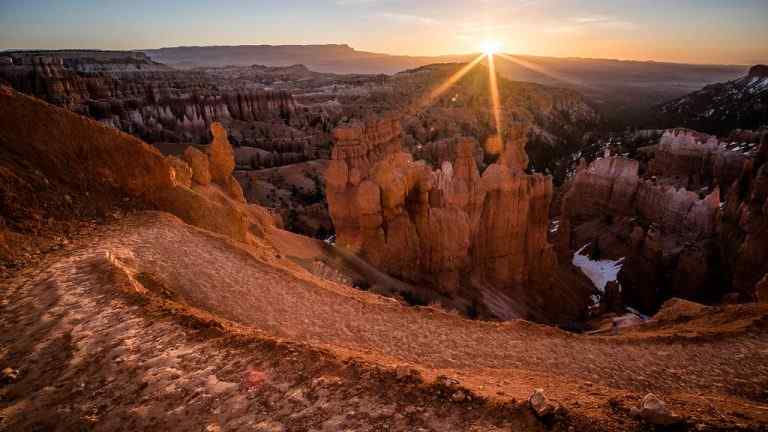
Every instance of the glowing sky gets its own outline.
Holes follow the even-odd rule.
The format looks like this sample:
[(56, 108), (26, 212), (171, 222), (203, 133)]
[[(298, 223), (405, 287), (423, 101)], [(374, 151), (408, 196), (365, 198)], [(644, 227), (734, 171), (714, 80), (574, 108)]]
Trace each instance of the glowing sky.
[(434, 55), (478, 52), (483, 39), (500, 40), (505, 52), (524, 54), (633, 59), (706, 63), (728, 63), (751, 64), (768, 61), (768, 0), (474, 0), (222, 0), (218, 1), (182, 0), (167, 1), (155, 0), (0, 0), (0, 49), (21, 48), (75, 48), (130, 49), (186, 45), (289, 44), (346, 43), (360, 50), (409, 55)]

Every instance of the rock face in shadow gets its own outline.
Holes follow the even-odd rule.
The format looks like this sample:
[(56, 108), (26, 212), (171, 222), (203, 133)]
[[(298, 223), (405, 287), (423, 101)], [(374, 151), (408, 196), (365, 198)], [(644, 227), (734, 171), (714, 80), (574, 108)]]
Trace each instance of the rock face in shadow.
[[(334, 131), (333, 159), (326, 173), (326, 188), (330, 213), (336, 229), (338, 243), (356, 252), (376, 267), (394, 276), (413, 283), (426, 284), (448, 296), (463, 299), (482, 308), (488, 315), (504, 318), (530, 316), (539, 319), (565, 319), (575, 316), (585, 308), (589, 290), (582, 290), (583, 300), (556, 307), (557, 313), (533, 306), (525, 301), (526, 290), (541, 295), (556, 284), (558, 266), (553, 247), (547, 239), (549, 205), (552, 195), (552, 183), (549, 177), (527, 174), (516, 157), (502, 157), (481, 175), (475, 160), (477, 142), (466, 137), (453, 144), (453, 160), (444, 160), (438, 170), (421, 161), (414, 161), (411, 154), (401, 150), (402, 135), (398, 119), (391, 116), (341, 126)], [(482, 293), (486, 290), (497, 291), (503, 295), (494, 301)], [(543, 296), (551, 299), (561, 293), (550, 292)], [(509, 146), (523, 146), (524, 142), (515, 142)]]
[(672, 126), (683, 126), (711, 133), (725, 134), (736, 129), (758, 129), (765, 126), (765, 120), (768, 113), (768, 76), (765, 72), (768, 66), (764, 65), (754, 65), (747, 74), (735, 80), (707, 85), (702, 89), (679, 98), (667, 102), (657, 107), (659, 121)]
[[(723, 210), (720, 236), (725, 266), (732, 278), (733, 291), (741, 293), (742, 297), (753, 298), (756, 291), (762, 289), (765, 294), (765, 278), (768, 273), (768, 134), (764, 134), (757, 154), (745, 164), (742, 173), (729, 192)], [(762, 286), (759, 282), (763, 279)]]
[(623, 297), (628, 303), (647, 311), (653, 310), (666, 295), (697, 299), (713, 298), (723, 294), (714, 283), (718, 269), (712, 262), (717, 252), (715, 239), (719, 212), (720, 193), (717, 188), (704, 197), (688, 190), (639, 176), (639, 162), (618, 157), (606, 157), (594, 161), (588, 166), (580, 166), (562, 203), (560, 245), (563, 255), (588, 243), (593, 243), (593, 255), (603, 255), (612, 259), (625, 258), (624, 268), (619, 276), (623, 290)]
[[(225, 235), (242, 242), (255, 242), (272, 222), (268, 214), (260, 207), (246, 204), (240, 187), (231, 175), (234, 164), (231, 147), (221, 126), (217, 124), (212, 125), (213, 143), (203, 152), (196, 150), (198, 164), (188, 164), (179, 158), (163, 156), (159, 151), (138, 139), (63, 109), (52, 106), (3, 86), (0, 90), (0, 119), (2, 123), (0, 138), (3, 149), (30, 161), (50, 178), (87, 190), (94, 188), (107, 189), (133, 196), (150, 206), (174, 214), (190, 224)], [(215, 174), (209, 183), (201, 178), (200, 167), (209, 168)]]
[[(767, 188), (763, 187), (765, 172), (765, 147), (754, 155), (727, 150), (717, 138), (687, 130), (671, 130), (664, 133), (642, 177), (640, 162), (619, 157), (607, 157), (596, 160), (587, 166), (582, 162), (570, 184), (562, 202), (558, 250), (563, 257), (588, 243), (592, 243), (592, 254), (613, 259), (625, 257), (624, 266), (619, 275), (624, 299), (630, 304), (648, 312), (654, 311), (666, 298), (677, 297), (706, 302), (716, 302), (730, 292), (738, 292), (742, 300), (754, 299), (757, 281), (768, 271), (768, 221), (765, 217)], [(721, 188), (729, 192), (721, 195)]]

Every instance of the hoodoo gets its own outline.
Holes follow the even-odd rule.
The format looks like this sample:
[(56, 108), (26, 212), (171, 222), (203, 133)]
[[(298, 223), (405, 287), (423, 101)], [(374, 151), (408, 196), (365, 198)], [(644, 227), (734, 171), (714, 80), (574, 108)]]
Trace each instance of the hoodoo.
[[(447, 296), (464, 299), (487, 315), (501, 318), (532, 317), (553, 321), (574, 318), (586, 310), (590, 290), (574, 276), (572, 286), (562, 286), (560, 274), (570, 272), (558, 264), (553, 247), (548, 240), (548, 217), (553, 191), (551, 178), (538, 174), (525, 174), (525, 132), (519, 132), (498, 160), (480, 175), (474, 156), (477, 141), (467, 138), (457, 140), (452, 158), (444, 158), (439, 169), (433, 169), (423, 161), (414, 161), (411, 154), (403, 150), (401, 129), (397, 117), (389, 116), (342, 126), (334, 131), (335, 144), (332, 161), (326, 175), (328, 204), (337, 234), (338, 244), (358, 253), (373, 265), (396, 277), (417, 284), (428, 284)], [(550, 300), (560, 297), (573, 301), (559, 303)]]

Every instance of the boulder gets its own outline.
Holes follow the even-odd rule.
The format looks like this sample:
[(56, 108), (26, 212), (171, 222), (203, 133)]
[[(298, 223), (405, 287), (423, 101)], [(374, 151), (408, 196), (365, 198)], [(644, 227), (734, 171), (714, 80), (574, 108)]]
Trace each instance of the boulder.
[(535, 389), (528, 399), (529, 405), (538, 417), (546, 417), (553, 414), (557, 410), (557, 405), (549, 400), (545, 395), (543, 389)]
[(653, 394), (649, 392), (642, 400), (639, 407), (631, 409), (631, 414), (645, 422), (657, 426), (668, 426), (681, 423), (684, 420), (679, 416), (671, 412), (663, 401)]

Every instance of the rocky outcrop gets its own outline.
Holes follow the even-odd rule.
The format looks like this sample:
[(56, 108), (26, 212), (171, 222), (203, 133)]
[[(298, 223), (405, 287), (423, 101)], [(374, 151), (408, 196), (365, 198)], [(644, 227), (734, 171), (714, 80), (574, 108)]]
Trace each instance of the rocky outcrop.
[[(397, 118), (389, 117), (350, 124), (334, 130), (335, 143), (333, 158), (326, 174), (326, 189), (330, 213), (336, 230), (338, 243), (358, 253), (377, 268), (406, 281), (432, 286), (445, 295), (464, 298), (490, 309), (484, 301), (483, 289), (496, 290), (524, 304), (525, 289), (547, 297), (557, 296), (558, 292), (547, 292), (553, 286), (558, 266), (553, 248), (547, 241), (549, 203), (552, 196), (552, 179), (539, 175), (527, 175), (514, 157), (502, 157), (480, 176), (474, 156), (477, 142), (467, 138), (456, 142), (455, 159), (443, 162), (438, 170), (421, 161), (414, 161), (411, 154), (401, 151), (401, 131)], [(578, 314), (578, 309), (586, 304), (577, 302), (559, 307), (562, 314), (546, 316), (539, 310), (516, 308), (522, 315), (545, 319), (566, 319)], [(509, 311), (505, 316), (502, 305), (492, 314), (505, 318), (515, 316)]]
[(659, 426), (668, 426), (681, 423), (683, 422), (683, 418), (673, 413), (666, 405), (663, 401), (653, 394), (649, 392), (641, 401), (639, 408), (632, 408), (630, 413), (634, 416), (649, 424)]
[(547, 238), (549, 223), (549, 207), (553, 191), (551, 178), (540, 175), (527, 175), (519, 169), (498, 163), (489, 166), (483, 174), (481, 183), (482, 211), (473, 228), (475, 233), (472, 244), (473, 266), (476, 276), (486, 279), (490, 285), (535, 286), (547, 285), (557, 264), (553, 247), (549, 243)]
[(232, 148), (228, 141), (226, 132), (220, 123), (213, 123), (211, 126), (211, 133), (213, 138), (207, 149), (207, 152), (210, 163), (210, 170), (212, 181), (216, 182), (223, 185), (227, 183), (234, 169), (235, 165), (234, 156)]
[(628, 215), (632, 213), (632, 205), (638, 190), (640, 183), (638, 172), (639, 168), (639, 162), (623, 158), (601, 158), (594, 161), (588, 167), (582, 160), (579, 166), (563, 205), (563, 211), (567, 218), (575, 223), (594, 217), (610, 213)]
[(696, 190), (702, 187), (708, 187), (714, 184), (720, 185), (723, 192), (727, 192), (727, 188), (738, 178), (746, 161), (749, 157), (743, 153), (726, 149), (726, 143), (721, 142), (717, 137), (686, 129), (675, 129), (666, 131), (661, 138), (657, 147), (654, 158), (648, 164), (649, 175), (663, 177), (676, 181), (678, 185), (691, 190)]
[(692, 237), (712, 235), (715, 231), (720, 200), (720, 193), (717, 187), (703, 199), (693, 192), (651, 179), (644, 180), (639, 177), (639, 162), (619, 157), (608, 157), (595, 160), (587, 167), (581, 164), (564, 199), (561, 211), (570, 224), (578, 224), (596, 217), (606, 217), (639, 216), (669, 232), (684, 233)]
[[(729, 292), (740, 292), (742, 300), (752, 299), (760, 276), (768, 270), (768, 237), (764, 206), (768, 190), (764, 165), (766, 149), (745, 153), (729, 151), (717, 138), (687, 130), (671, 130), (663, 134), (643, 178), (640, 162), (618, 157), (606, 157), (578, 167), (563, 199), (557, 251), (564, 257), (591, 242), (593, 255), (604, 255), (613, 259), (626, 258), (619, 276), (624, 301), (646, 312), (653, 312), (665, 299), (675, 296), (703, 302), (716, 302)], [(736, 167), (744, 167), (734, 179)], [(721, 187), (729, 192), (721, 195)]]
[(163, 156), (159, 151), (134, 137), (104, 126), (96, 122), (21, 94), (3, 85), (0, 89), (0, 143), (3, 149), (34, 163), (35, 167), (52, 179), (85, 190), (112, 190), (132, 196), (149, 206), (175, 214), (187, 223), (228, 236), (241, 242), (255, 242), (272, 222), (263, 210), (255, 206), (246, 205), (241, 190), (231, 187), (237, 184), (231, 176), (231, 149), (220, 125), (214, 125), (212, 132), (216, 138), (212, 145), (211, 157), (206, 156), (208, 165), (214, 167), (217, 177), (209, 184), (200, 183), (194, 171), (197, 167), (191, 167), (181, 159)]
[[(191, 188), (195, 173), (192, 167), (185, 161), (175, 156), (167, 156), (166, 159), (172, 168), (173, 180), (178, 183)], [(196, 181), (200, 182), (198, 177)]]
[[(368, 125), (358, 122), (334, 129), (335, 146), (332, 151), (332, 159), (325, 174), (326, 194), (332, 219), (338, 236), (345, 245), (357, 251), (362, 247), (364, 227), (377, 228), (382, 222), (381, 207), (383, 200), (379, 186), (368, 182), (361, 186), (363, 175), (368, 176), (374, 165), (380, 161), (399, 153), (403, 162), (408, 162), (404, 158), (406, 154), (400, 153), (400, 127), (396, 119), (392, 117), (373, 121)], [(405, 192), (405, 179), (398, 179), (396, 184), (387, 185), (393, 190), (387, 194), (388, 204), (393, 205)]]
[[(460, 144), (465, 141), (465, 137), (457, 137), (428, 142), (423, 145), (414, 145), (410, 146), (414, 159), (419, 160), (424, 160), (433, 167), (438, 168), (442, 166), (442, 163), (447, 161), (451, 162), (457, 158)], [(482, 166), (484, 162), (484, 152), (482, 146), (475, 146), (473, 157), (477, 166)]]
[(718, 270), (711, 265), (717, 253), (712, 239), (716, 236), (719, 214), (720, 195), (718, 187), (705, 196), (653, 179), (642, 179), (639, 174), (640, 162), (619, 157), (606, 157), (595, 160), (588, 167), (581, 164), (562, 202), (558, 249), (563, 257), (586, 244), (592, 243), (592, 254), (614, 259), (625, 258), (623, 269), (619, 274), (624, 300), (645, 311), (653, 311), (667, 295), (697, 299), (717, 297), (722, 289), (713, 282), (720, 279), (712, 276)]

